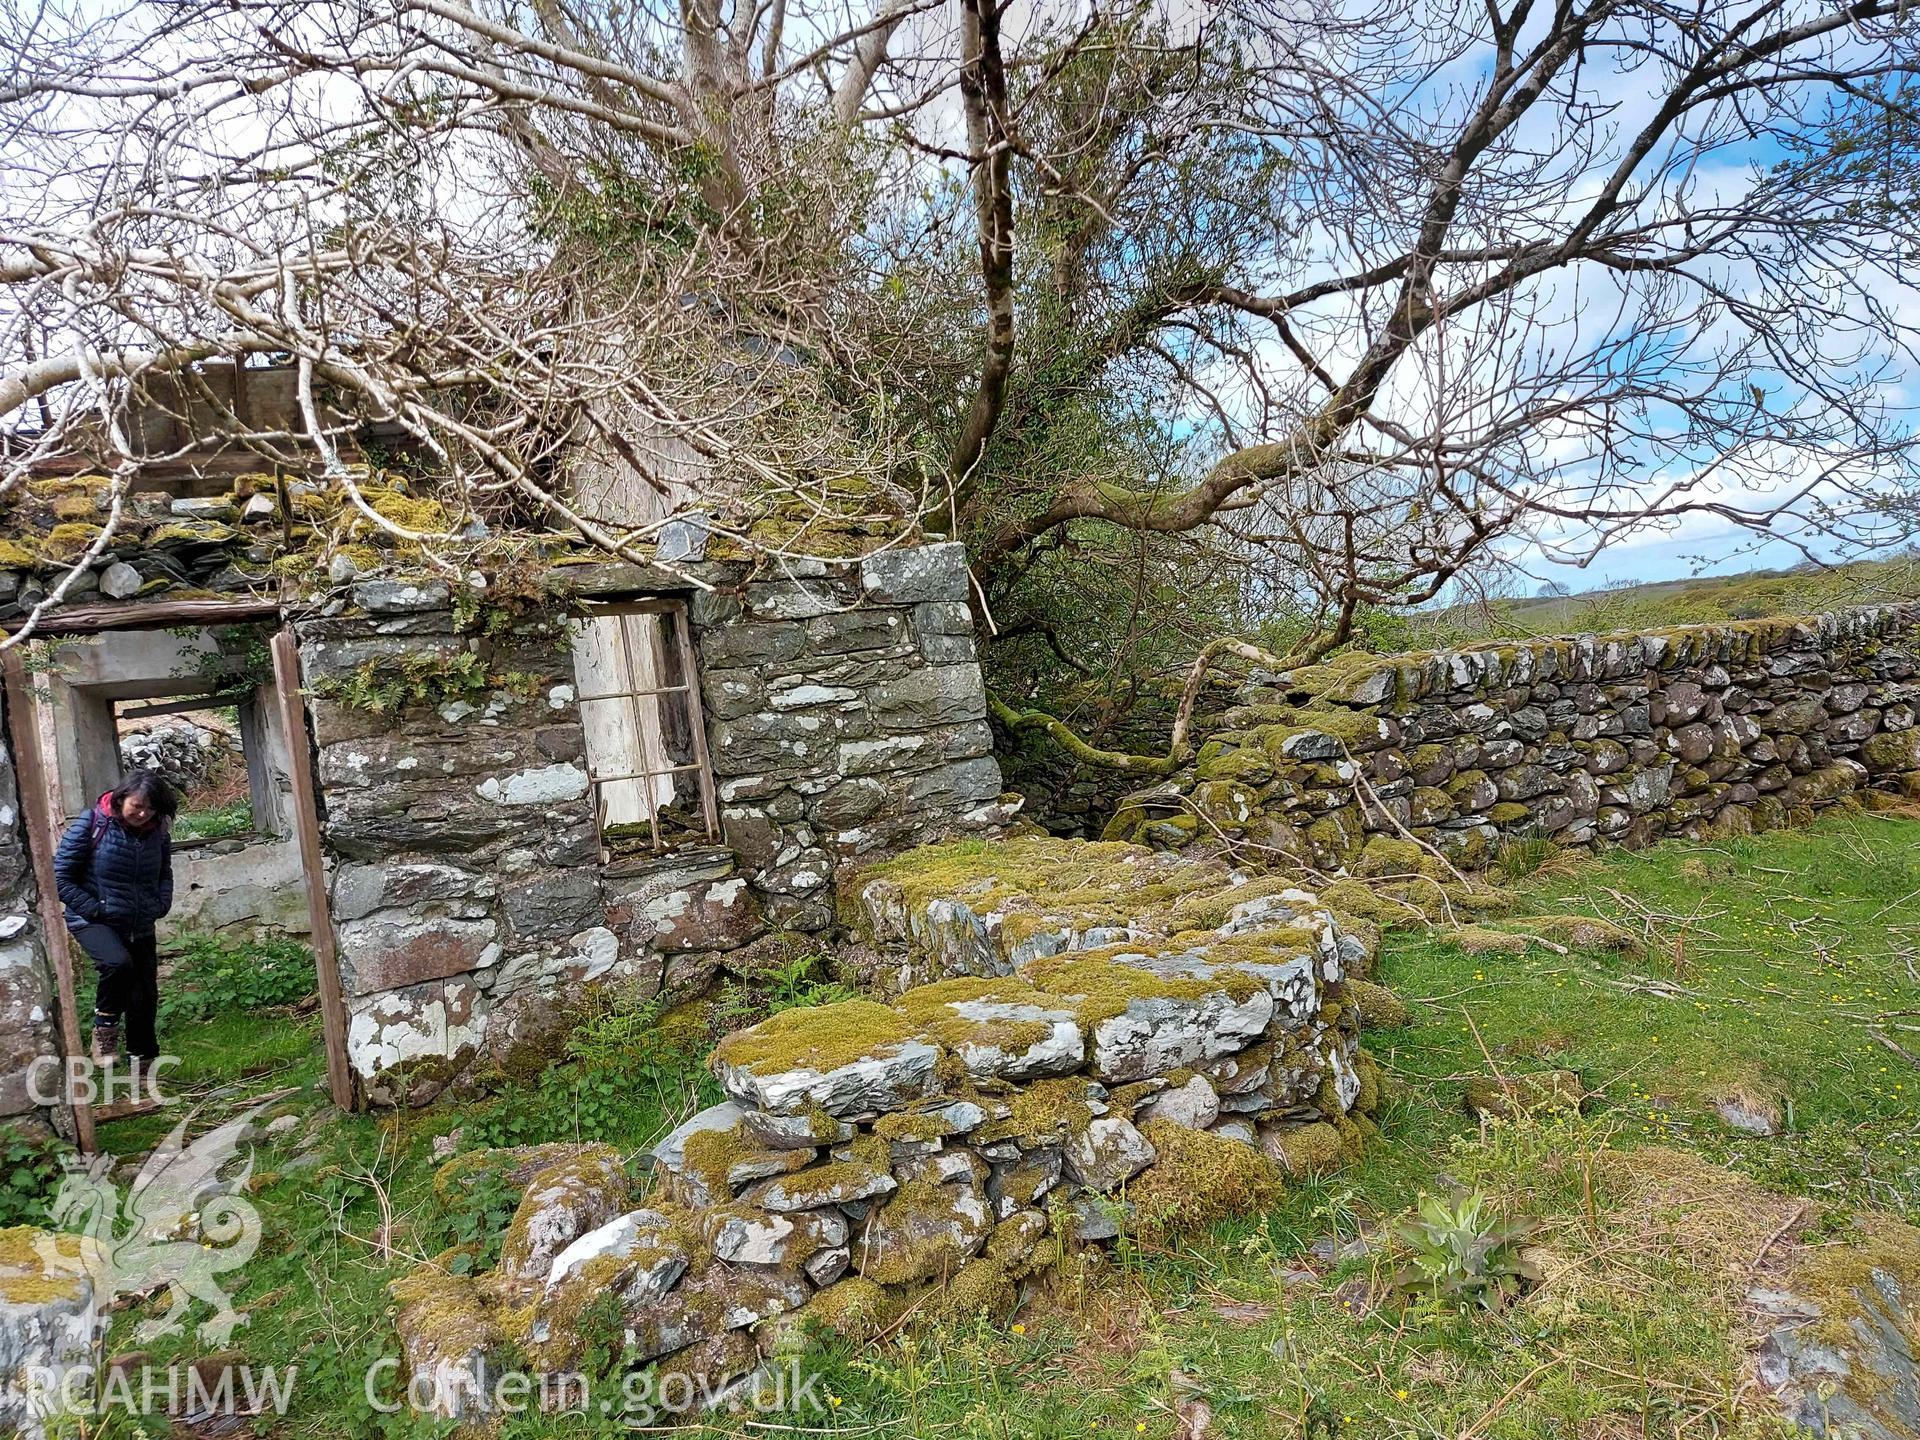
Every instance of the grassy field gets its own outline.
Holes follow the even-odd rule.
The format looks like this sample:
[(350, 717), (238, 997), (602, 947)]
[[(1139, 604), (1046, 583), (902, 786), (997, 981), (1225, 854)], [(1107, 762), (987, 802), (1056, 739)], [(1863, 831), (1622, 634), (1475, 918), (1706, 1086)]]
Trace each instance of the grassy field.
[(1478, 640), (1653, 628), (1783, 615), (1798, 615), (1912, 599), (1920, 595), (1920, 558), (1904, 555), (1888, 559), (1858, 561), (1825, 569), (1765, 570), (1735, 575), (1678, 579), (1616, 586), (1565, 596), (1511, 597), (1406, 614), (1407, 634), (1395, 636), (1409, 648), (1438, 648)]
[[(1292, 1187), (1279, 1207), (1174, 1247), (1134, 1242), (1054, 1275), (1049, 1294), (1012, 1317), (904, 1327), (875, 1346), (810, 1351), (832, 1408), (785, 1431), (767, 1417), (679, 1433), (933, 1437), (1453, 1436), (1477, 1440), (1783, 1434), (1747, 1381), (1745, 1291), (1831, 1264), (1880, 1212), (1920, 1220), (1920, 821), (1837, 813), (1810, 830), (1568, 864), (1555, 857), (1521, 883), (1524, 912), (1604, 915), (1651, 944), (1630, 954), (1534, 943), (1522, 955), (1471, 954), (1426, 933), (1390, 934), (1377, 977), (1411, 1004), (1411, 1024), (1367, 1037), (1392, 1083), (1380, 1140), (1361, 1165)], [(692, 1063), (697, 1047), (666, 1040), (645, 1009), (615, 1008), (595, 1016), (572, 1053), (535, 1081), (468, 1106), (383, 1116), (335, 1116), (323, 1104), (311, 1022), (281, 1010), (177, 1024), (169, 1034), (210, 1114), (289, 1083), (301, 1088), (278, 1108), (298, 1122), (262, 1145), (254, 1182), (266, 1236), (235, 1297), (254, 1317), (232, 1342), (253, 1364), (299, 1364), (295, 1408), (274, 1434), (430, 1435), (418, 1417), (376, 1413), (362, 1390), (365, 1365), (393, 1351), (386, 1283), (416, 1260), (502, 1224), (512, 1196), (462, 1194), (451, 1213), (432, 1197), (433, 1137), (458, 1129), (462, 1145), (580, 1136), (637, 1148), (711, 1092)], [(1464, 1194), (1508, 1220), (1535, 1284), (1518, 1304), (1494, 1310), (1402, 1301), (1389, 1284), (1403, 1257), (1386, 1228), (1423, 1197)], [(1586, 1111), (1483, 1126), (1461, 1106), (1469, 1079), (1573, 1070), (1594, 1096)], [(609, 1419), (525, 1419), (506, 1427), (515, 1437), (633, 1434)], [(1715, 1110), (1729, 1100), (1779, 1120), (1776, 1136), (1739, 1134)], [(154, 1119), (111, 1124), (104, 1143), (132, 1155), (157, 1138)], [(134, 1433), (119, 1419), (89, 1434)]]

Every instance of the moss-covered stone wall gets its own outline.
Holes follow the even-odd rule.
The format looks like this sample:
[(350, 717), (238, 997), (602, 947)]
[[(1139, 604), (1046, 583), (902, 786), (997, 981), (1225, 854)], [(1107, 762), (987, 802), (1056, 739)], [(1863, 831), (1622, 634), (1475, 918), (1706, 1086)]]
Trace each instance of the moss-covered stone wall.
[(689, 605), (722, 838), (603, 862), (565, 604), (457, 604), (446, 580), (353, 579), (296, 624), (316, 738), (315, 765), (355, 1067), (377, 1100), (424, 1102), (471, 1065), (537, 1042), (567, 1020), (566, 1003), (585, 984), (619, 979), (677, 996), (699, 993), (732, 958), (771, 929), (818, 932), (835, 924), (835, 880), (842, 868), (944, 835), (999, 831), (1011, 814), (990, 749), (959, 546), (928, 546), (806, 566), (804, 572), (765, 580), (738, 562), (701, 562), (687, 569), (710, 589), (627, 566), (569, 566), (570, 589), (600, 598), (643, 593), (679, 595)]
[(1509, 838), (1544, 836), (1575, 847), (1604, 842), (1640, 847), (1665, 836), (1722, 837), (1796, 823), (1868, 786), (1920, 792), (1919, 652), (1914, 641), (1920, 606), (1899, 605), (1804, 618), (1757, 620), (1634, 634), (1572, 637), (1406, 656), (1353, 655), (1281, 675), (1256, 675), (1187, 768), (1122, 803), (1104, 834), (1163, 848), (1229, 847), (1250, 860), (1380, 872), (1413, 840), (1432, 846), (1464, 869), (1484, 868)]
[(491, 1273), (458, 1276), (448, 1254), (396, 1285), (405, 1350), (421, 1386), (440, 1379), (441, 1413), (465, 1414), (465, 1382), (488, 1335), (521, 1343), (538, 1366), (565, 1370), (593, 1341), (582, 1316), (594, 1302), (615, 1307), (630, 1359), (725, 1386), (744, 1382), (794, 1326), (818, 1325), (860, 1342), (913, 1314), (973, 1320), (1073, 1271), (1076, 1253), (1128, 1234), (1157, 1244), (1271, 1204), (1292, 1177), (1318, 1173), (1354, 1156), (1372, 1134), (1381, 1077), (1357, 1045), (1361, 970), (1372, 948), (1306, 892), (1209, 861), (1118, 845), (1034, 837), (925, 847), (844, 877), (845, 907), (896, 975), (945, 974), (895, 997), (787, 1010), (720, 1043), (711, 1066), (730, 1099), (693, 1116), (653, 1149), (648, 1190), (623, 1188), (609, 1152), (558, 1156), (529, 1186)]

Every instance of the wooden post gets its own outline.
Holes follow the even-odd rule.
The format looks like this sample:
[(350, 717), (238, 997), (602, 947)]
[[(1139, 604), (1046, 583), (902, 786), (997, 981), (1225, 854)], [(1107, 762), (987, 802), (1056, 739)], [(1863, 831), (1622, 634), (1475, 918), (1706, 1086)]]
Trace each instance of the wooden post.
[[(35, 884), (43, 943), (55, 974), (60, 1040), (67, 1060), (87, 1053), (81, 1048), (69, 938), (53, 872), (53, 856), (61, 824), (40, 749), (36, 697), (17, 646), (0, 653), (13, 760)], [(70, 1102), (77, 1146), (85, 1154), (96, 1149), (92, 1106), (76, 1097)]]
[(277, 631), (271, 644), (276, 689), (289, 751), (294, 825), (304, 873), (323, 1022), (329, 1090), (335, 1103), (343, 1109), (355, 1108), (355, 1091), (347, 1054), (345, 1005), (331, 920), (312, 771), (312, 745), (302, 691), (296, 636), (290, 626)]

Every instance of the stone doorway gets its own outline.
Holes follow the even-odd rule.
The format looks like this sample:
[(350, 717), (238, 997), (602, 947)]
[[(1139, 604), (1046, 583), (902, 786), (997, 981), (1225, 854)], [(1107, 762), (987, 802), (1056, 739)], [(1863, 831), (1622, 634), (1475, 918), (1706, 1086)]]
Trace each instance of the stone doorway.
[[(279, 628), (277, 608), (236, 601), (229, 616), (201, 602), (184, 626), (165, 604), (137, 614), (77, 612), (41, 635), (30, 663), (19, 646), (0, 653), (6, 696), (5, 737), (18, 784), (21, 828), (30, 857), (39, 946), (56, 1003), (57, 1050), (68, 1058), (84, 1055), (75, 984), (76, 950), (70, 945), (53, 879), (52, 858), (62, 829), (118, 778), (125, 757), (141, 753), (128, 737), (151, 735), (150, 722), (181, 714), (229, 729), (246, 767), (243, 783), (232, 782), (228, 834), (181, 837), (175, 855), (176, 904), (200, 921), (251, 923), (308, 936), (313, 947), (329, 1084), (334, 1102), (349, 1109), (357, 1100), (346, 1061), (344, 1009), (327, 895), (312, 768), (312, 743), (292, 630)], [(84, 1151), (94, 1148), (92, 1108), (76, 1093), (70, 1106), (74, 1137)], [(250, 627), (239, 646), (212, 637), (237, 627)]]

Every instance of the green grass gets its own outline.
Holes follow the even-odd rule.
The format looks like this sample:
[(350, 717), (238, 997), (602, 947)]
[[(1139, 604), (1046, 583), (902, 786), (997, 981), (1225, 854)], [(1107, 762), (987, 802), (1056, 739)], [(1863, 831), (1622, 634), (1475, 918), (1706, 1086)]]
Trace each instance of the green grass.
[(232, 836), (251, 834), (255, 828), (251, 800), (242, 798), (226, 804), (203, 810), (183, 810), (177, 817), (172, 829), (173, 837), (177, 840), (228, 838)]
[[(1920, 990), (1908, 961), (1920, 939), (1920, 823), (1837, 813), (1810, 830), (1604, 857), (1566, 875), (1550, 864), (1523, 884), (1526, 912), (1602, 914), (1661, 942), (1643, 958), (1533, 946), (1522, 956), (1473, 956), (1427, 934), (1390, 934), (1377, 976), (1413, 1004), (1410, 1026), (1367, 1037), (1391, 1080), (1381, 1139), (1359, 1166), (1290, 1188), (1280, 1206), (1166, 1250), (1124, 1242), (1112, 1256), (1058, 1276), (1053, 1298), (1005, 1320), (905, 1328), (870, 1350), (816, 1349), (805, 1360), (837, 1402), (827, 1416), (793, 1422), (846, 1436), (987, 1437), (1174, 1436), (1181, 1407), (1203, 1395), (1219, 1437), (1461, 1436), (1482, 1440), (1778, 1434), (1748, 1390), (1737, 1303), (1756, 1251), (1793, 1248), (1803, 1226), (1833, 1236), (1856, 1206), (1920, 1216), (1920, 1072), (1873, 1036), (1920, 1054)], [(279, 1011), (222, 1014), (174, 1033), (195, 1086), (231, 1082), (249, 1094), (295, 1082), (299, 1131), (263, 1141), (255, 1172), (265, 1239), (235, 1298), (255, 1319), (235, 1340), (251, 1361), (303, 1367), (295, 1410), (278, 1435), (426, 1435), (431, 1425), (370, 1412), (360, 1388), (364, 1365), (393, 1351), (387, 1281), (452, 1240), (471, 1217), (445, 1214), (431, 1195), (432, 1137), (463, 1126), (466, 1139), (607, 1138), (632, 1151), (707, 1095), (689, 1046), (663, 1045), (659, 1015), (628, 1003), (598, 1012), (553, 1066), (472, 1103), (407, 1114), (341, 1116), (326, 1107), (312, 1022)], [(1368, 1303), (1393, 1267), (1381, 1248), (1333, 1263), (1313, 1255), (1315, 1241), (1378, 1234), (1419, 1196), (1478, 1187), (1502, 1215), (1529, 1225), (1548, 1283), (1503, 1314)], [(1482, 1128), (1460, 1106), (1462, 1083), (1491, 1065), (1506, 1073), (1570, 1067), (1598, 1094), (1590, 1114)], [(1714, 1116), (1710, 1099), (1735, 1088), (1780, 1104), (1786, 1133), (1772, 1139), (1734, 1135)], [(603, 1417), (524, 1417), (503, 1432), (516, 1440), (632, 1434)], [(158, 1135), (145, 1117), (105, 1127), (106, 1143), (125, 1153)], [(767, 1435), (740, 1420), (719, 1420), (678, 1434)], [(190, 1338), (154, 1361), (203, 1349)], [(1772, 1191), (1707, 1166), (1722, 1162)]]
[(1856, 606), (1891, 603), (1920, 596), (1920, 557), (1905, 553), (1885, 560), (1861, 560), (1824, 569), (1764, 570), (1726, 576), (1698, 577), (1615, 586), (1565, 597), (1518, 597), (1408, 614), (1405, 619), (1410, 639), (1408, 647), (1439, 648), (1487, 639), (1643, 629), (1785, 615), (1803, 615)]

